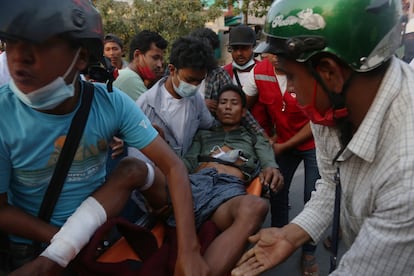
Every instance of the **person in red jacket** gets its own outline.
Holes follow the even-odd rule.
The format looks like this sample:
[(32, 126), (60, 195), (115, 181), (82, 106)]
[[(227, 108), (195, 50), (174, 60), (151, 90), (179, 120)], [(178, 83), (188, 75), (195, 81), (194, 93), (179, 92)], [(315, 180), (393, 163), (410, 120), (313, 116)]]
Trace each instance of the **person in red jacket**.
[[(268, 136), (272, 137), (270, 143), (271, 143), (278, 163), (285, 180), (285, 184), (282, 190), (276, 193), (270, 192), (271, 214), (271, 223), (272, 227), (282, 227), (288, 223), (289, 198), (289, 188), (293, 177), (300, 163), (303, 161), (305, 170), (304, 199), (305, 203), (309, 200), (314, 189), (316, 180), (320, 178), (316, 160), (315, 145), (310, 127), (309, 120), (298, 106), (295, 93), (290, 91), (287, 85), (287, 78), (283, 73), (275, 69), (278, 59), (276, 55), (271, 54), (267, 54), (263, 61), (257, 64), (253, 70), (251, 71), (243, 89), (247, 96), (248, 105), (252, 114), (259, 123), (265, 130)], [(318, 275), (318, 267), (314, 254), (316, 246), (309, 244), (305, 244), (302, 249), (302, 267), (303, 275)]]

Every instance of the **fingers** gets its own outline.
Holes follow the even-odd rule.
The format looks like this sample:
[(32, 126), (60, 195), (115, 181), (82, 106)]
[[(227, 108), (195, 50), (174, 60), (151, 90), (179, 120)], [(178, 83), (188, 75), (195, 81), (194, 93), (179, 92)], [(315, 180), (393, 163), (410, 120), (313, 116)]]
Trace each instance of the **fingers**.
[(278, 169), (274, 169), (273, 173), (273, 177), (270, 185), (270, 189), (274, 192), (276, 192), (280, 191), (283, 187), (284, 180), (282, 175)]
[(124, 151), (124, 149), (122, 148), (120, 149), (118, 149), (112, 152), (111, 157), (113, 159), (114, 159), (121, 155)]
[(258, 275), (265, 270), (264, 266), (257, 260), (255, 255), (254, 254), (249, 258), (247, 259), (243, 262), (239, 262), (233, 270), (232, 269), (231, 275), (234, 276), (242, 276), (240, 275), (247, 276), (251, 276)]
[(113, 139), (110, 145), (110, 146), (112, 150), (111, 158), (114, 159), (120, 155), (124, 152), (124, 141), (121, 139), (115, 136), (113, 136)]
[(242, 264), (248, 260), (252, 257), (254, 256), (254, 249), (252, 248), (250, 249), (244, 253), (240, 259), (237, 263), (236, 266), (238, 266)]
[(112, 150), (116, 150), (124, 147), (124, 141), (121, 139), (115, 136), (113, 136), (112, 141), (110, 144), (110, 146)]
[(273, 192), (277, 192), (281, 190), (283, 187), (283, 177), (278, 169), (274, 168), (266, 168), (263, 172), (263, 185), (265, 185), (269, 187)]

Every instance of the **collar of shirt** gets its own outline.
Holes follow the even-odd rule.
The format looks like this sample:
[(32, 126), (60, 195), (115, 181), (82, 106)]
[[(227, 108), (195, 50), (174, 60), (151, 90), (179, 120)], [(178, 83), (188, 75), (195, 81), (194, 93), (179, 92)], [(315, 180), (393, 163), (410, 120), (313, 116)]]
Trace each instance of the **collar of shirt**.
[(376, 96), (364, 119), (345, 150), (341, 156), (341, 159), (345, 159), (352, 155), (346, 151), (348, 150), (368, 162), (371, 162), (375, 159), (380, 133), (387, 130), (382, 129), (381, 126), (394, 99), (400, 93), (402, 84), (401, 85), (402, 80), (401, 67), (399, 62), (394, 58), (393, 58), (381, 84)]

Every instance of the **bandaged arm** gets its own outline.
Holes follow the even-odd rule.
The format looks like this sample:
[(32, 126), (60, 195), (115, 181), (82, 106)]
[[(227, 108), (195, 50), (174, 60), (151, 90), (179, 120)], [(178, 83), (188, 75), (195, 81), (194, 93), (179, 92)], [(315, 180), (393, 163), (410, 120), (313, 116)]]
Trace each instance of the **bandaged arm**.
[(94, 233), (107, 219), (106, 213), (102, 205), (93, 197), (88, 197), (68, 219), (62, 227), (53, 237), (50, 244), (40, 255), (43, 256), (55, 262), (61, 266), (66, 267), (70, 261), (74, 259), (81, 249), (87, 244)]

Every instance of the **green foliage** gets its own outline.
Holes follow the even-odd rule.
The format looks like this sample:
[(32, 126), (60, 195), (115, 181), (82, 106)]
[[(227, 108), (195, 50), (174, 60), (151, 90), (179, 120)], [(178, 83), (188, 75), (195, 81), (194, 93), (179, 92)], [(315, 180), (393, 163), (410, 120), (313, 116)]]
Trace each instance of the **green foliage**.
[(253, 15), (257, 17), (261, 17), (266, 15), (269, 8), (273, 1), (274, 0), (220, 0), (216, 0), (214, 6), (221, 8), (226, 8), (230, 5), (234, 6), (233, 7), (233, 15), (236, 15), (242, 13), (244, 18), (244, 23), (246, 24), (248, 20), (248, 15)]
[(150, 1), (146, 0), (134, 0), (132, 7), (124, 2), (119, 2), (111, 0), (94, 0), (93, 2), (102, 15), (105, 33), (113, 33), (119, 36), (125, 43), (126, 48), (128, 48), (130, 41), (134, 35), (140, 31), (145, 29), (158, 32), (171, 44), (177, 38), (181, 36), (186, 35), (196, 28), (203, 27), (207, 21), (213, 20), (222, 15), (222, 11), (216, 7), (205, 10), (200, 0), (154, 0)]

